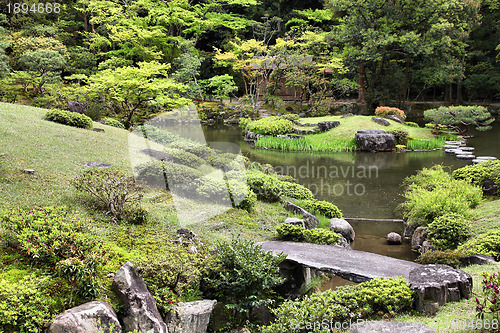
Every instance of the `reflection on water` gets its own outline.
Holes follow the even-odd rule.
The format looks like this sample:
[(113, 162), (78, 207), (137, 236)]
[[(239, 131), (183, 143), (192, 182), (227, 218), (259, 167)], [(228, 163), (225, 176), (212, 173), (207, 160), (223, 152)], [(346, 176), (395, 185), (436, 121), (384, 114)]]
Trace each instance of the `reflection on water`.
[[(403, 180), (424, 167), (428, 168), (440, 163), (452, 170), (472, 163), (460, 160), (441, 151), (372, 153), (363, 152), (345, 153), (311, 153), (305, 152), (289, 153), (277, 151), (250, 148), (242, 139), (240, 128), (222, 126), (217, 128), (204, 127), (206, 142), (221, 141), (232, 142), (240, 145), (242, 153), (254, 161), (271, 164), (280, 172), (294, 176), (299, 183), (309, 188), (320, 199), (334, 203), (340, 208), (346, 217), (353, 217), (382, 219), (401, 218), (402, 214), (396, 211), (397, 206), (403, 201)], [(352, 248), (404, 259), (411, 259), (415, 257), (407, 243), (399, 246), (386, 246), (385, 237), (391, 231), (402, 233), (403, 225), (392, 222), (352, 222), (357, 238)], [(493, 129), (486, 132), (470, 131), (474, 138), (470, 138), (469, 145), (476, 148), (476, 155), (485, 155), (500, 156), (500, 126), (498, 122), (493, 124)]]

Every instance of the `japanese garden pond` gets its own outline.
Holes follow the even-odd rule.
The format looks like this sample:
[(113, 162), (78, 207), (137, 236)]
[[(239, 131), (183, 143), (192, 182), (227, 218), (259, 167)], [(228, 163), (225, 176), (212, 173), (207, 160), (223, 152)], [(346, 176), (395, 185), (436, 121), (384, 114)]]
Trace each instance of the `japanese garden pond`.
[[(397, 211), (397, 207), (403, 200), (403, 180), (423, 168), (441, 164), (452, 170), (471, 164), (471, 162), (457, 159), (441, 150), (434, 151), (370, 153), (365, 152), (335, 153), (285, 152), (251, 148), (243, 139), (241, 131), (238, 126), (203, 126), (201, 131), (198, 125), (178, 125), (168, 129), (182, 136), (207, 142), (213, 147), (220, 147), (226, 145), (225, 149), (235, 152), (240, 148), (243, 155), (254, 161), (271, 164), (278, 172), (292, 176), (301, 184), (309, 188), (318, 199), (332, 202), (341, 209), (346, 218), (397, 219), (402, 217), (402, 213)], [(402, 259), (412, 260), (416, 257), (412, 252), (408, 243), (398, 246), (387, 246), (385, 236), (392, 231), (402, 233), (403, 229), (402, 223), (392, 222), (358, 222), (354, 221), (350, 222), (356, 233), (356, 239), (352, 245), (353, 249), (376, 253)], [(500, 124), (495, 122), (492, 129), (486, 132), (470, 131), (472, 138), (468, 139), (468, 145), (476, 149), (476, 156), (500, 156)]]

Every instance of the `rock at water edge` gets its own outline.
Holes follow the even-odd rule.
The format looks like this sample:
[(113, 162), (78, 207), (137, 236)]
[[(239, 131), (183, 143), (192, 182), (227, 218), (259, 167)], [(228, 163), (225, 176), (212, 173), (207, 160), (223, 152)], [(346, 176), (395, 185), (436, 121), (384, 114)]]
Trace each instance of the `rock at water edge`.
[(329, 226), (331, 230), (337, 233), (340, 233), (346, 240), (350, 242), (354, 241), (355, 236), (355, 232), (351, 225), (345, 220), (344, 219), (332, 218), (330, 221)]
[(121, 333), (122, 329), (119, 321), (112, 307), (108, 303), (97, 301), (93, 301), (67, 310), (57, 316), (49, 327), (46, 333), (97, 333), (101, 332), (112, 333)]
[(135, 330), (140, 332), (163, 333), (168, 333), (167, 327), (158, 311), (155, 300), (149, 291), (143, 279), (135, 270), (131, 262), (127, 262), (119, 269), (114, 278), (112, 285), (112, 289), (119, 297), (123, 303), (125, 308), (125, 314), (122, 319), (123, 327), (126, 332), (131, 332)]
[(386, 238), (388, 244), (391, 245), (400, 245), (402, 240), (402, 237), (398, 233), (392, 232), (388, 234)]
[(396, 148), (396, 144), (395, 140), (394, 135), (378, 130), (361, 130), (356, 133), (355, 137), (360, 150), (365, 151), (391, 151)]

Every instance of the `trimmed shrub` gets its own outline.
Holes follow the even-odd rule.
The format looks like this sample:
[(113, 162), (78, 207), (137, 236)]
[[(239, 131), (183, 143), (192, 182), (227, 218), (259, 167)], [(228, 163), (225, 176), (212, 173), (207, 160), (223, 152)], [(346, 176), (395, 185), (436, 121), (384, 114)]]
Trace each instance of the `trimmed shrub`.
[(281, 192), (283, 196), (289, 197), (301, 200), (309, 200), (314, 198), (314, 196), (312, 192), (307, 188), (302, 185), (295, 183), (288, 182), (284, 181), (280, 181), (280, 180), (276, 178), (276, 180), (280, 182), (279, 183), (281, 188)]
[(435, 220), (428, 224), (428, 234), (434, 245), (439, 249), (444, 250), (457, 248), (462, 243), (466, 241), (471, 235), (470, 223), (461, 215), (454, 213), (448, 213), (450, 214), (443, 215), (435, 219)]
[(463, 252), (468, 255), (477, 254), (481, 254), (488, 255), (493, 257), (497, 260), (500, 260), (500, 230), (498, 229), (487, 232), (487, 233), (479, 235), (469, 240), (460, 246), (458, 247), (458, 251)]
[(245, 131), (245, 130), (247, 127), (252, 121), (252, 119), (250, 118), (240, 118), (239, 123), (239, 127), (243, 130), (241, 131)]
[(404, 119), (406, 118), (406, 115), (404, 111), (398, 108), (393, 107), (381, 106), (380, 106), (375, 109), (375, 115), (382, 117), (384, 117), (388, 115), (396, 115)]
[(256, 171), (251, 171), (247, 173), (247, 180), (250, 187), (257, 195), (257, 197), (261, 200), (269, 202), (275, 202), (280, 200), (281, 196), (289, 197), (297, 199), (305, 199), (310, 200), (314, 197), (311, 191), (302, 185), (280, 180), (275, 176)]
[[(496, 160), (497, 161), (487, 161), (476, 164), (463, 167), (456, 170), (452, 173), (453, 178), (460, 180), (464, 180), (468, 181), (472, 184), (478, 186), (482, 186), (486, 180), (490, 180), (494, 182), (500, 188), (500, 161)], [(497, 195), (500, 195), (500, 191), (497, 191)]]
[(406, 125), (410, 127), (414, 127), (418, 128), (420, 127), (417, 123), (413, 122), (406, 122)]
[[(324, 292), (317, 292), (300, 300), (286, 301), (277, 308), (272, 310), (277, 319), (268, 326), (261, 327), (261, 333), (293, 333), (298, 332), (307, 333), (312, 332), (319, 333), (330, 332), (330, 323), (342, 323), (385, 313), (392, 315), (411, 309), (414, 299), (414, 293), (403, 277), (391, 278), (380, 277), (356, 285), (339, 287), (335, 290), (328, 290)], [(340, 330), (343, 327), (332, 327)]]
[(105, 208), (115, 218), (121, 217), (127, 207), (133, 207), (139, 203), (143, 196), (141, 188), (136, 185), (133, 177), (130, 177), (115, 169), (99, 169), (89, 168), (82, 171), (81, 174), (72, 180), (72, 185), (78, 190), (84, 192), (89, 195)]
[(297, 114), (285, 114), (287, 115), (283, 115), (279, 118), (284, 119), (294, 122), (293, 123), (297, 122), (300, 118), (301, 117)]
[(212, 149), (204, 145), (198, 143), (186, 141), (175, 141), (177, 142), (172, 142), (169, 146), (169, 148), (178, 149), (195, 155), (203, 159), (206, 158), (211, 150)]
[(0, 280), (0, 327), (7, 332), (36, 333), (43, 332), (47, 325), (52, 320), (53, 316), (64, 309), (58, 308), (57, 301), (50, 293), (54, 286), (53, 279), (47, 276), (41, 277), (29, 276), (16, 283), (11, 283), (5, 280)]
[(312, 200), (306, 200), (302, 203), (304, 204), (304, 209), (318, 213), (327, 217), (328, 218), (343, 218), (343, 215), (339, 208), (331, 203), (326, 201)]
[(105, 125), (106, 125), (122, 129), (126, 129), (125, 128), (124, 124), (117, 120), (112, 118), (106, 117), (103, 118), (104, 124)]
[(226, 183), (223, 179), (219, 179), (204, 177), (199, 179), (198, 178), (195, 188), (198, 195), (205, 200), (207, 200), (221, 204), (229, 204), (230, 202), (229, 194), (228, 189)]
[(91, 129), (93, 127), (93, 123), (91, 118), (85, 115), (77, 113), (64, 110), (56, 109), (51, 109), (45, 113), (45, 119), (54, 122), (70, 126), (87, 129)]
[(461, 265), (460, 259), (466, 256), (465, 254), (459, 251), (453, 250), (446, 250), (442, 251), (438, 250), (434, 250), (432, 251), (428, 251), (422, 254), (417, 258), (416, 262), (426, 265), (429, 264), (441, 264), (448, 265), (455, 268), (459, 268)]
[(240, 202), (235, 206), (238, 208), (243, 209), (247, 211), (251, 211), (257, 201), (257, 196), (249, 187), (248, 189), (247, 196)]
[(278, 238), (285, 241), (304, 242), (319, 244), (325, 244), (330, 245), (337, 244), (339, 237), (336, 233), (330, 230), (322, 229), (318, 228), (312, 229), (307, 229), (300, 225), (288, 224), (281, 224), (276, 228), (277, 236)]
[(424, 168), (415, 175), (407, 178), (405, 182), (408, 186), (404, 194), (406, 201), (399, 206), (405, 211), (405, 216), (414, 219), (422, 219), (426, 225), (440, 216), (450, 213), (456, 213), (468, 218), (471, 214), (471, 208), (475, 208), (479, 204), (482, 199), (482, 190), (472, 185), (465, 181), (454, 179), (438, 165), (429, 169)]
[[(424, 117), (436, 124), (446, 125), (448, 128), (453, 130), (460, 134), (465, 133), (468, 129), (469, 126), (475, 126), (479, 131), (487, 130), (491, 128), (490, 124), (494, 121), (494, 119), (485, 106), (470, 105), (472, 106), (450, 106), (446, 107), (442, 106), (436, 109), (431, 109), (424, 111)], [(465, 128), (460, 128), (461, 126), (465, 126)]]
[(395, 138), (396, 144), (401, 145), (406, 145), (409, 139), (409, 135), (408, 131), (400, 129), (395, 129), (387, 131), (387, 133), (392, 134), (393, 134), (394, 138)]
[(249, 131), (260, 134), (265, 135), (271, 135), (286, 134), (291, 132), (293, 127), (293, 122), (289, 120), (280, 118), (278, 117), (272, 116), (268, 117), (255, 121), (251, 122), (247, 127)]
[(164, 152), (168, 154), (172, 155), (173, 161), (175, 163), (187, 166), (195, 169), (206, 163), (205, 161), (196, 155), (186, 151), (180, 149), (168, 148), (163, 150), (165, 151)]
[(146, 161), (134, 167), (134, 175), (138, 181), (152, 187), (163, 188), (169, 189), (169, 185), (175, 184), (188, 185), (192, 184), (197, 179), (202, 177), (203, 173), (199, 170), (175, 163), (156, 161)]

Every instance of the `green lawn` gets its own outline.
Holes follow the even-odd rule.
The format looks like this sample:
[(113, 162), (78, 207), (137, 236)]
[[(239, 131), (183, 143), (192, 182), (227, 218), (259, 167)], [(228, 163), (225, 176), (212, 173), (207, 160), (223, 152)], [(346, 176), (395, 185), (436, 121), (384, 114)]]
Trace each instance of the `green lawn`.
[(500, 229), (500, 198), (495, 200), (487, 201), (481, 204), (474, 210), (476, 217), (471, 223), (472, 231), (477, 235), (487, 232), (494, 229)]

